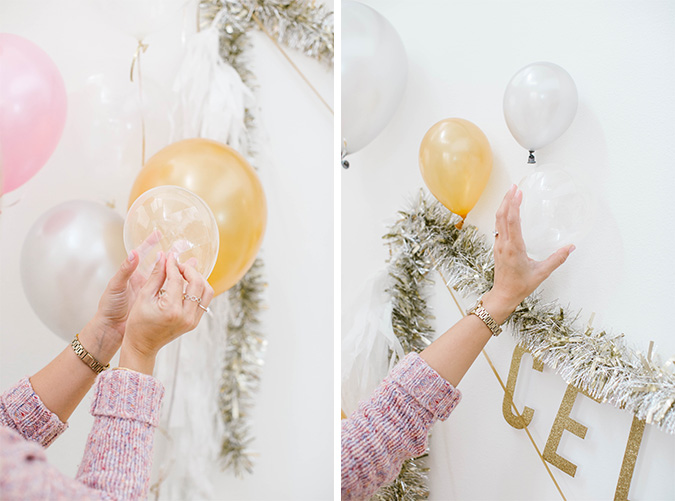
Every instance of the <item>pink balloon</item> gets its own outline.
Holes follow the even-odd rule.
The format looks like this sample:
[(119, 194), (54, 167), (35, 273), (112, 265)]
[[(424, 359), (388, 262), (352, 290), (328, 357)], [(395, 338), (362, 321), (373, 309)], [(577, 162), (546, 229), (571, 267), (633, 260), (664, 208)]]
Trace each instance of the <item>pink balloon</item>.
[(42, 49), (28, 40), (14, 34), (0, 33), (0, 166), (2, 166), (2, 193), (10, 192), (28, 181), (47, 161), (55, 149), (64, 129), (66, 114), (66, 92), (64, 82), (56, 65)]

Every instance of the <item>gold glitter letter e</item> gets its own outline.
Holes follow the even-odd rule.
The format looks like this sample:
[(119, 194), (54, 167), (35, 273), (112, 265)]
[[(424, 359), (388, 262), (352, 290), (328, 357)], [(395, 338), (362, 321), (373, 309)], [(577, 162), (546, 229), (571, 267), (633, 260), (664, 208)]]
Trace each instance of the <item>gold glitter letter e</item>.
[(576, 399), (577, 394), (581, 391), (571, 385), (568, 385), (555, 420), (548, 438), (543, 454), (544, 459), (564, 472), (573, 477), (575, 476), (577, 466), (556, 453), (564, 430), (566, 430), (583, 439), (587, 431), (587, 427), (581, 424), (570, 417), (571, 411)]

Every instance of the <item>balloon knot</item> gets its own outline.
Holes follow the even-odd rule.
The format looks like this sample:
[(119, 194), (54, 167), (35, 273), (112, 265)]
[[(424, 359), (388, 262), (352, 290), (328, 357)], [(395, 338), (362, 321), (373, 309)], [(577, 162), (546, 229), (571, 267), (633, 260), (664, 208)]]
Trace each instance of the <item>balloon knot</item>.
[(350, 166), (349, 162), (345, 159), (348, 153), (347, 150), (347, 146), (346, 139), (343, 138), (343, 141), (341, 149), (341, 157), (342, 167), (347, 170)]
[(536, 160), (534, 154), (534, 150), (529, 150), (528, 164), (535, 164), (536, 162)]

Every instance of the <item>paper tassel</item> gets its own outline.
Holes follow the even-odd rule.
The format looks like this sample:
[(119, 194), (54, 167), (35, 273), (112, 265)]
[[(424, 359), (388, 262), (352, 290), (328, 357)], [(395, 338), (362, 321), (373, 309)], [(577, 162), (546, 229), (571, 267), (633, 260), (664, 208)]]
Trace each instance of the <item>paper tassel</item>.
[(163, 382), (166, 392), (159, 429), (157, 457), (155, 462), (158, 466), (157, 480), (151, 488), (150, 498), (176, 500), (201, 498), (213, 499), (213, 479), (219, 470), (220, 443), (224, 436), (224, 426), (219, 414), (220, 375), (224, 364), (226, 344), (227, 297), (219, 296), (214, 299), (210, 306), (211, 313), (204, 316), (197, 328), (161, 350), (156, 363), (155, 376)]
[(178, 138), (202, 137), (222, 142), (245, 154), (247, 137), (245, 123), (246, 110), (252, 106), (254, 101), (251, 90), (246, 86), (235, 69), (221, 58), (219, 51), (219, 32), (217, 27), (224, 10), (216, 18), (210, 27), (192, 36), (188, 43), (185, 56), (175, 78), (173, 89), (179, 97), (174, 113), (178, 126)]
[(341, 344), (342, 377), (341, 386), (342, 410), (348, 415), (356, 408), (359, 401), (368, 398), (392, 368), (396, 357), (390, 356), (390, 352), (400, 359), (404, 356), (402, 347), (395, 335), (391, 324), (392, 302), (385, 291), (387, 287), (388, 274), (383, 271), (369, 279), (357, 299), (358, 309), (352, 318), (343, 318), (342, 325), (347, 328)]

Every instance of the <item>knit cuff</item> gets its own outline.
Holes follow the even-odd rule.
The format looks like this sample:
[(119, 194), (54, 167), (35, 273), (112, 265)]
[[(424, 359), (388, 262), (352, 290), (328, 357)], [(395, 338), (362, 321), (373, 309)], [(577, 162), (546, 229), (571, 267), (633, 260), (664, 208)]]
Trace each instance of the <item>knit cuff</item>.
[(443, 421), (447, 419), (452, 411), (461, 399), (461, 392), (441, 376), (433, 369), (416, 353), (409, 353), (391, 372), (389, 378), (400, 386), (405, 392), (413, 397), (419, 404), (430, 412), (434, 418)]
[(62, 433), (67, 429), (68, 425), (60, 421), (57, 415), (50, 411), (35, 392), (27, 376), (19, 381), (15, 386), (11, 388), (0, 397), (5, 408), (8, 417), (13, 423), (17, 430), (24, 438), (40, 443), (43, 447), (47, 447)]
[(94, 398), (91, 407), (91, 413), (95, 416), (106, 416), (137, 420), (155, 426), (159, 424), (161, 402), (164, 394), (164, 387), (158, 380), (151, 376), (137, 372), (124, 370), (107, 370), (100, 374), (97, 379)]

